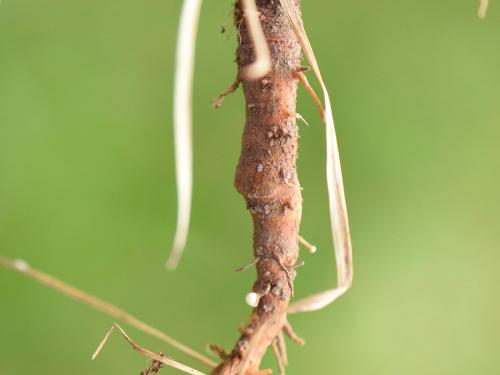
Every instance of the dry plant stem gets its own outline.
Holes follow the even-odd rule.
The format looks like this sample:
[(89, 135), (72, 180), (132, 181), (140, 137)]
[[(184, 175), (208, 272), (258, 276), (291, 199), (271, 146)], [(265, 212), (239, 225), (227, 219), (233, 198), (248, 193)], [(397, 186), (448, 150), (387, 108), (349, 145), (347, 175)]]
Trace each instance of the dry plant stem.
[(114, 329), (117, 328), (123, 337), (129, 344), (133, 349), (155, 362), (163, 364), (177, 369), (183, 372), (188, 373), (192, 375), (206, 375), (201, 372), (183, 364), (178, 362), (159, 353), (155, 353), (149, 350), (142, 347), (134, 342), (128, 335), (118, 324), (114, 323), (103, 339), (99, 344), (96, 350), (92, 356), (92, 361), (98, 356), (109, 339)]
[(210, 367), (215, 367), (216, 363), (200, 353), (193, 350), (162, 332), (138, 319), (120, 308), (76, 288), (61, 281), (50, 275), (31, 267), (23, 261), (19, 260), (12, 260), (6, 257), (0, 256), (0, 266), (2, 266), (16, 270), (29, 277), (64, 294), (81, 302), (116, 319), (126, 323), (140, 330), (165, 342), (204, 364)]
[[(257, 4), (263, 30), (271, 53), (272, 69), (268, 75), (256, 81), (242, 80), (246, 104), (246, 118), (240, 159), (236, 174), (235, 185), (244, 198), (253, 220), (254, 230), (254, 256), (260, 260), (256, 265), (257, 279), (252, 289), (261, 297), (231, 354), (212, 374), (234, 375), (238, 374), (247, 375), (257, 373), (262, 357), (282, 328), (286, 320), (286, 313), (293, 286), (294, 270), (298, 255), (298, 239), (302, 202), (301, 192), (296, 170), (298, 135), (295, 116), (297, 81), (294, 74), (300, 63), (300, 46), (278, 1), (258, 0)], [(237, 60), (240, 71), (255, 60), (254, 47), (248, 33), (240, 1), (235, 4), (235, 21), (240, 33)]]

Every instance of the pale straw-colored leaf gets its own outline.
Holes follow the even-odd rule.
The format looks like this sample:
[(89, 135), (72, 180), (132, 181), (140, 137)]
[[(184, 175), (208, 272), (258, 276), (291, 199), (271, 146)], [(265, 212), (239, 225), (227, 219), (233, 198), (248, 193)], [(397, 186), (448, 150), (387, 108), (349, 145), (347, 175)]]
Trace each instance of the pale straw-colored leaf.
[(174, 242), (171, 253), (166, 265), (169, 270), (176, 269), (186, 244), (189, 228), (192, 192), (192, 89), (196, 35), (202, 0), (184, 0), (180, 21), (177, 43), (174, 97), (174, 132), (177, 198), (177, 222)]
[(107, 342), (115, 327), (118, 326), (115, 322), (108, 331), (104, 337), (101, 341), (96, 349), (92, 355), (91, 358), (92, 361), (95, 360), (102, 350)]
[(153, 361), (159, 362), (166, 365), (177, 369), (183, 372), (193, 375), (203, 375), (205, 374), (188, 366), (178, 362), (170, 358), (161, 355), (144, 348), (134, 342), (128, 335), (118, 324), (114, 323), (103, 339), (99, 344), (96, 350), (91, 357), (93, 361), (99, 354), (109, 339), (110, 336), (115, 328), (118, 329), (121, 334), (130, 346), (135, 350)]
[(337, 286), (332, 289), (319, 293), (295, 302), (290, 305), (288, 312), (294, 313), (318, 310), (330, 304), (347, 291), (351, 287), (353, 274), (352, 259), (352, 251), (347, 212), (339, 154), (330, 99), (326, 86), (322, 78), (318, 64), (304, 28), (300, 14), (292, 0), (279, 0), (302, 47), (308, 61), (322, 88), (324, 99), (324, 116), (326, 136), (326, 171), (330, 216), (337, 268)]
[(264, 77), (271, 69), (271, 60), (270, 53), (264, 34), (259, 18), (259, 13), (256, 6), (255, 0), (242, 0), (244, 15), (246, 18), (246, 22), (248, 29), (255, 51), (255, 61), (251, 64), (243, 68), (241, 72), (242, 77), (248, 80), (254, 80)]
[(13, 269), (63, 294), (81, 302), (89, 306), (94, 309), (123, 322), (143, 332), (159, 339), (193, 358), (210, 367), (215, 367), (217, 364), (210, 359), (174, 339), (158, 329), (151, 326), (142, 321), (120, 308), (74, 287), (52, 276), (32, 267), (26, 262), (20, 259), (14, 260), (0, 255), (0, 266)]
[(486, 16), (487, 11), (489, 4), (489, 0), (479, 0), (480, 4), (479, 5), (478, 14), (479, 18), (484, 19)]

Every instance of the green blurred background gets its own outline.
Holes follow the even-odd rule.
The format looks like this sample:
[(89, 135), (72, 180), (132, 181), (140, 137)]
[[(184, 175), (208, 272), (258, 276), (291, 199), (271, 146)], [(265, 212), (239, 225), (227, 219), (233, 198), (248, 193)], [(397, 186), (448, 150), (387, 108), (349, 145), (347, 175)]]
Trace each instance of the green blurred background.
[[(230, 348), (237, 338), (237, 326), (246, 320), (250, 310), (242, 301), (254, 278), (253, 271), (238, 275), (232, 271), (251, 259), (251, 223), (243, 202), (232, 185), (239, 152), (244, 115), (241, 91), (227, 98), (221, 111), (210, 108), (210, 100), (234, 79), (235, 30), (220, 35), (220, 24), (231, 26), (231, 1), (206, 1), (202, 9), (194, 90), (194, 192), (192, 227), (186, 254), (177, 272), (169, 274), (164, 268), (175, 225), (175, 189), (172, 129), (172, 95), (176, 30), (181, 1), (114, 1), (4, 0), (0, 5), (0, 254), (27, 259), (31, 264), (122, 307), (203, 353), (210, 342)], [(303, 349), (289, 343), (290, 374), (398, 375), (423, 374), (500, 374), (500, 303), (499, 298), (500, 185), (500, 4), (493, 0), (486, 21), (477, 19), (477, 1), (435, 0), (365, 1), (303, 1), (304, 19), (326, 80), (332, 92), (354, 243), (355, 281), (353, 289), (332, 306), (319, 312), (290, 317), (292, 325), (308, 342)], [(0, 269), (0, 374), (137, 374), (147, 363), (115, 336), (95, 363), (89, 357), (113, 320), (6, 269)], [(335, 285), (335, 270), (329, 226), (324, 171), (324, 134), (312, 100), (300, 90), (298, 110), (312, 125), (301, 126), (300, 173), (304, 199), (302, 234), (320, 248), (316, 255), (300, 254), (306, 264), (297, 277), (296, 295), (303, 296)], [(198, 367), (195, 362), (160, 342), (128, 327), (131, 337), (152, 350), (159, 350)], [(266, 356), (265, 365), (275, 367), (272, 356)]]

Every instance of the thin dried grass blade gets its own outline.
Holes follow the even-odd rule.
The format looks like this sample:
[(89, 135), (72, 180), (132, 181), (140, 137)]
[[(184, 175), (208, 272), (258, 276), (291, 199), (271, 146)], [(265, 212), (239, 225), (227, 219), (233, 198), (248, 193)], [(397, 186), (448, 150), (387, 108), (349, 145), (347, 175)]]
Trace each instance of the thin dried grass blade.
[(242, 0), (243, 9), (249, 31), (255, 50), (255, 55), (256, 57), (254, 62), (243, 69), (241, 73), (244, 78), (250, 80), (254, 80), (264, 77), (271, 69), (271, 60), (270, 53), (259, 18), (259, 13), (256, 6), (255, 0)]
[(478, 13), (479, 18), (484, 19), (486, 16), (487, 11), (489, 4), (489, 0), (480, 0), (479, 8)]
[(106, 334), (99, 344), (97, 348), (92, 355), (91, 359), (94, 360), (98, 356), (109, 339), (109, 338), (115, 327), (113, 324)]
[(325, 112), (324, 116), (326, 136), (326, 170), (330, 217), (337, 267), (337, 287), (295, 302), (290, 305), (288, 312), (294, 313), (318, 310), (326, 306), (334, 301), (348, 290), (352, 283), (353, 272), (352, 259), (352, 248), (348, 222), (348, 218), (341, 169), (339, 154), (330, 99), (326, 86), (322, 78), (318, 64), (304, 28), (300, 14), (292, 0), (280, 0), (282, 6), (301, 45), (308, 61), (321, 86), (323, 92)]
[(119, 330), (124, 339), (130, 344), (132, 348), (148, 358), (154, 361), (156, 361), (177, 369), (183, 372), (188, 373), (194, 375), (205, 375), (201, 372), (167, 357), (162, 356), (149, 350), (142, 347), (134, 342), (127, 334), (118, 324), (114, 323), (103, 339), (94, 353), (92, 359), (94, 360), (107, 342), (111, 334), (115, 328)]
[(0, 255), (0, 266), (13, 269), (61, 293), (85, 304), (98, 311), (130, 325), (143, 332), (157, 338), (206, 365), (214, 368), (217, 364), (210, 359), (174, 339), (158, 329), (153, 327), (138, 319), (122, 309), (98, 298), (61, 281), (50, 275), (31, 267), (28, 263), (20, 259), (14, 260)]
[(202, 0), (185, 0), (183, 5), (178, 33), (176, 61), (174, 96), (174, 132), (177, 198), (177, 225), (172, 250), (166, 265), (168, 269), (173, 270), (177, 267), (186, 244), (189, 228), (192, 192), (192, 89), (196, 35), (199, 16)]

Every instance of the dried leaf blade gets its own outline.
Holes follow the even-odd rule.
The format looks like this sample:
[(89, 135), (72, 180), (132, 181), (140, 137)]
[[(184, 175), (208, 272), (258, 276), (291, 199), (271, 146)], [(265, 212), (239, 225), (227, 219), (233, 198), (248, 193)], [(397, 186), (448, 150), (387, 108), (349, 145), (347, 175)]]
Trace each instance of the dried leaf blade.
[(330, 98), (311, 45), (306, 34), (299, 12), (292, 0), (280, 0), (281, 4), (300, 43), (307, 59), (322, 88), (324, 100), (324, 116), (326, 139), (326, 171), (331, 227), (333, 238), (337, 270), (337, 287), (292, 303), (289, 307), (288, 313), (294, 313), (318, 310), (330, 304), (347, 291), (351, 287), (353, 274), (352, 255), (352, 249), (345, 196), (337, 141)]

